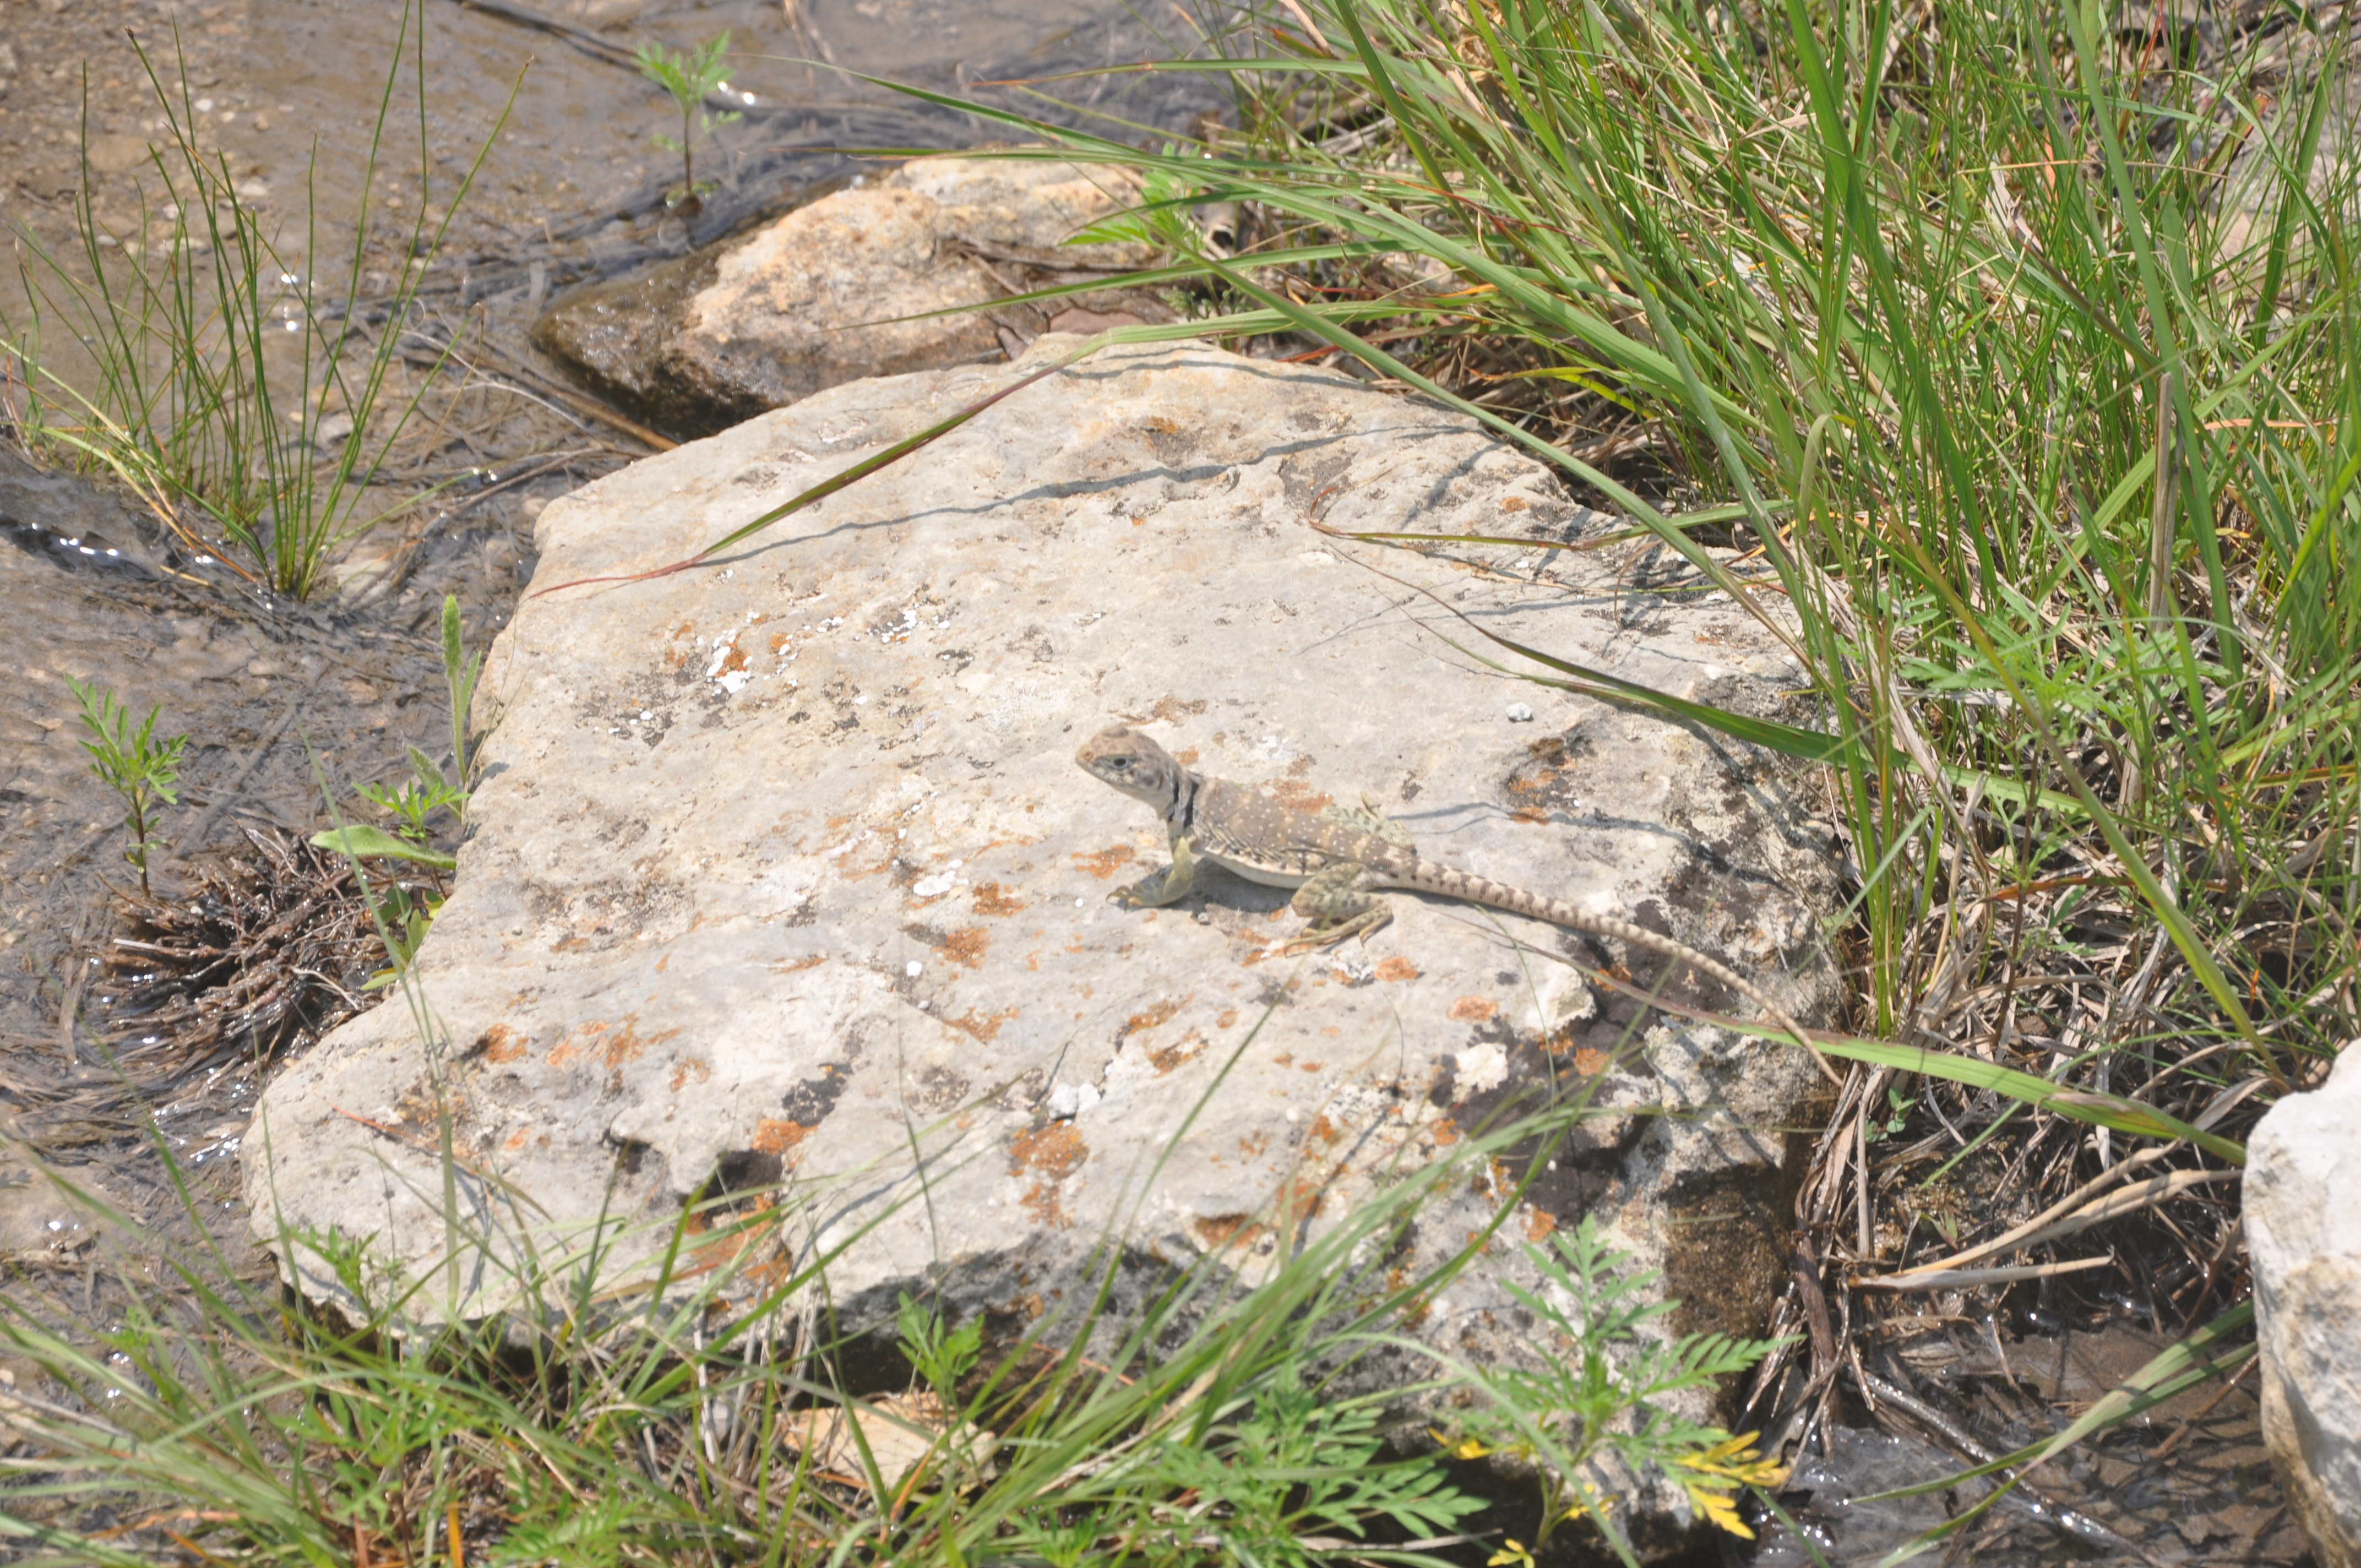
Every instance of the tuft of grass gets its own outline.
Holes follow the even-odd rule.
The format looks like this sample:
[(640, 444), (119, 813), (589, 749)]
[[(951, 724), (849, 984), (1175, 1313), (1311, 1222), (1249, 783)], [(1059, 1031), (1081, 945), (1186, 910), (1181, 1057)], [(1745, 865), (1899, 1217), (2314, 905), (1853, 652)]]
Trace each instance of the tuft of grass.
[[(1339, 0), (1314, 7), (1320, 41), (1283, 33), (1311, 86), (1253, 101), (1251, 151), (1191, 160), (1201, 188), (1257, 203), (1283, 238), (1378, 241), (1450, 269), (1449, 299), (1417, 299), (1390, 355), (1304, 305), (1286, 312), (1299, 326), (1485, 419), (1629, 511), (1795, 648), (1837, 746), (1795, 739), (1828, 760), (1860, 872), (1857, 933), (1872, 1030), (1971, 1045), (1987, 1030), (1945, 1012), (1980, 977), (2066, 964), (2096, 978), (2156, 959), (2142, 996), (2101, 1016), (2048, 990), (2024, 999), (2078, 1058), (2146, 1080), (2203, 1051), (2214, 1090), (2257, 1076), (2275, 1092), (2305, 1081), (2353, 1024), (2353, 728), (2340, 722), (2361, 675), (2361, 624), (2326, 564), (2361, 546), (2361, 389), (2349, 202), (2313, 200), (2302, 130), (2338, 76), (2333, 57), (2274, 123), (2253, 118), (2265, 82), (2204, 81), (2114, 37), (2083, 0), (2023, 13), (1940, 7), (1917, 27), (1879, 5), (1826, 16), (1792, 5), (1751, 32), (1722, 13)], [(1727, 504), (1767, 580), (1738, 583), (1666, 505)], [(2240, 152), (2276, 173), (2257, 226), (2214, 199)], [(1611, 474), (1579, 453), (1628, 430), (1657, 455)], [(1291, 304), (1238, 269), (1207, 272), (1262, 306)], [(1334, 269), (1317, 280), (1366, 298), (1371, 280)], [(1580, 674), (1517, 651), (1538, 679)]]
[[(76, 214), (80, 255), (61, 258), (24, 231), (28, 320), (0, 323), (0, 358), (14, 359), (9, 416), (30, 450), (119, 478), (203, 565), (219, 557), (261, 589), (303, 600), (323, 587), (329, 555), (378, 521), (371, 495), (451, 350), (446, 343), (409, 394), (397, 392), (390, 378), (444, 237), (499, 133), (497, 123), (437, 217), (426, 195), (435, 166), (428, 147), (422, 16), (404, 4), (358, 184), (353, 246), (337, 299), (302, 269), (319, 252), (318, 200), (307, 184), (307, 218), (292, 253), (221, 149), (203, 147), (182, 60), (167, 72), (132, 38), (166, 126), (166, 144), (151, 149), (136, 225), (118, 235), (99, 219), (87, 154), (87, 106)], [(400, 126), (399, 93), (406, 63), (415, 101), (420, 200), (382, 296), (366, 308), (374, 184), (382, 155)], [(96, 364), (94, 383), (77, 387), (44, 357), (44, 342), (61, 334), (79, 342)], [(380, 318), (374, 337), (363, 327), (364, 313)]]
[(154, 734), (161, 706), (155, 707), (135, 731), (130, 726), (129, 714), (115, 694), (69, 677), (69, 685), (80, 707), (80, 719), (89, 737), (81, 743), (92, 759), (91, 772), (115, 791), (124, 804), (128, 838), (125, 859), (137, 871), (142, 897), (149, 896), (148, 858), (161, 843), (152, 836), (157, 806), (178, 804), (178, 773), (188, 738), (184, 733), (159, 741)]

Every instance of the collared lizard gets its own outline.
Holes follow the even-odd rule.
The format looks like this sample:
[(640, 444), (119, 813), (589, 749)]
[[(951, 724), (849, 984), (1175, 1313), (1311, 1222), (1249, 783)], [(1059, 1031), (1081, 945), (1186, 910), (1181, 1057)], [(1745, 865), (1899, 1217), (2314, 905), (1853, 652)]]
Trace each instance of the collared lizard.
[(1199, 861), (1211, 861), (1254, 883), (1297, 889), (1290, 907), (1308, 924), (1284, 951), (1293, 952), (1374, 934), (1393, 918), (1378, 890), (1405, 888), (1498, 908), (1632, 946), (1692, 966), (1747, 997), (1813, 1054), (1832, 1081), (1835, 1076), (1800, 1025), (1760, 989), (1722, 963), (1678, 941), (1633, 924), (1430, 861), (1418, 853), (1408, 833), (1365, 800), (1361, 808), (1333, 806), (1315, 813), (1249, 786), (1197, 774), (1150, 738), (1124, 725), (1107, 728), (1079, 749), (1075, 759), (1087, 773), (1158, 810), (1170, 837), (1170, 869), (1118, 891), (1113, 898), (1128, 909), (1170, 905), (1189, 894)]

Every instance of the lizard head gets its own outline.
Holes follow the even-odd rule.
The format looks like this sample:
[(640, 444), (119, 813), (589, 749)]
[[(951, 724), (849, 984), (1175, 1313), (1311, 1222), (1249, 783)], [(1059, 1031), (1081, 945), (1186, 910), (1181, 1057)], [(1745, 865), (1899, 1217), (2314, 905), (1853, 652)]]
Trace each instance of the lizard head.
[(1182, 767), (1160, 745), (1146, 735), (1124, 726), (1115, 726), (1102, 731), (1076, 751), (1076, 762), (1087, 772), (1122, 792), (1162, 808), (1175, 797)]

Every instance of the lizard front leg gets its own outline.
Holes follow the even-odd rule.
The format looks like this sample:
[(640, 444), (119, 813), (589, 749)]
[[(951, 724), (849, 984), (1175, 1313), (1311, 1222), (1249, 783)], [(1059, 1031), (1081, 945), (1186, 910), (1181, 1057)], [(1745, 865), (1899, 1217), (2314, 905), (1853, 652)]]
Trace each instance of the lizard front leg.
[(1278, 950), (1283, 956), (1334, 945), (1356, 936), (1366, 938), (1392, 921), (1389, 905), (1363, 884), (1364, 866), (1347, 861), (1332, 865), (1305, 881), (1290, 900), (1290, 909), (1308, 922), (1301, 932)]
[(1113, 894), (1111, 900), (1128, 909), (1150, 908), (1167, 906), (1186, 896), (1193, 884), (1194, 866), (1187, 836), (1175, 833), (1171, 839), (1171, 866), (1160, 878), (1152, 875)]

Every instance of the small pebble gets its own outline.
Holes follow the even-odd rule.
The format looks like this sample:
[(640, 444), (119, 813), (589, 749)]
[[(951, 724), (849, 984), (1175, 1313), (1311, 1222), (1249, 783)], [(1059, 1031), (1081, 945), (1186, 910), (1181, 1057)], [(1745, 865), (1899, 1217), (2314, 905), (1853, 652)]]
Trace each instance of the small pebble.
[(906, 963), (906, 976), (914, 979), (918, 978), (922, 972), (922, 966), (920, 962), (914, 960)]
[(1531, 722), (1535, 716), (1531, 707), (1521, 702), (1510, 704), (1507, 709), (1507, 718), (1513, 723)]

